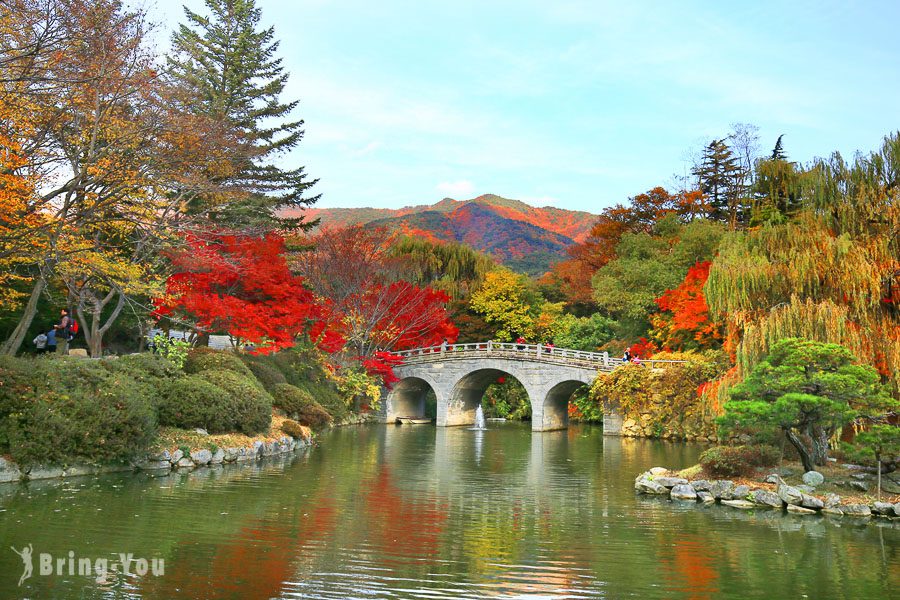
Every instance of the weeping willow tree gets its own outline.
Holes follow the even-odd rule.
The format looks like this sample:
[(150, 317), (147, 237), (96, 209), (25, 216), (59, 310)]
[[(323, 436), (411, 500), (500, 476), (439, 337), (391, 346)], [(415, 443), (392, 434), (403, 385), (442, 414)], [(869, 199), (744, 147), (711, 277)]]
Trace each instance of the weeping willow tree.
[[(722, 241), (704, 290), (711, 315), (727, 323), (726, 348), (732, 353), (736, 366), (717, 387), (719, 400), (758, 363), (778, 340), (791, 337), (841, 344), (879, 371), (895, 395), (900, 395), (900, 201), (900, 133), (888, 136), (879, 150), (867, 156), (858, 156), (849, 165), (839, 154), (820, 160), (798, 173), (799, 206), (788, 215), (782, 212), (758, 227), (729, 233)], [(779, 206), (773, 197), (771, 206)]]
[(409, 270), (406, 276), (419, 285), (426, 285), (445, 292), (455, 301), (466, 297), (481, 284), (486, 273), (497, 268), (496, 263), (489, 257), (463, 244), (453, 243), (437, 243), (422, 239), (402, 237), (393, 244), (390, 251), (394, 256), (403, 258)]

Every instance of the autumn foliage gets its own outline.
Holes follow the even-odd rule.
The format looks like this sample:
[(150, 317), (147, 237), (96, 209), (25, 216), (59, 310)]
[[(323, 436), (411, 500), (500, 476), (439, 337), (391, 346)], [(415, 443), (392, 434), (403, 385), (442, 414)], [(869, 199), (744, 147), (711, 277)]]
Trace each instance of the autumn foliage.
[(237, 345), (252, 344), (256, 353), (268, 353), (292, 346), (299, 335), (305, 334), (325, 351), (337, 351), (343, 344), (342, 337), (326, 326), (326, 308), (303, 285), (303, 279), (289, 272), (284, 253), (284, 241), (280, 236), (273, 234), (258, 238), (229, 234), (213, 234), (203, 238), (194, 235), (187, 239), (185, 247), (171, 256), (175, 271), (166, 281), (166, 295), (156, 300), (156, 316), (188, 320), (199, 330), (209, 332), (225, 331), (234, 339)]
[(703, 292), (703, 288), (708, 278), (711, 265), (711, 261), (703, 261), (690, 267), (684, 281), (677, 287), (667, 291), (655, 301), (661, 311), (650, 319), (654, 327), (653, 336), (666, 350), (708, 348), (721, 344), (722, 334), (720, 325), (711, 320)]

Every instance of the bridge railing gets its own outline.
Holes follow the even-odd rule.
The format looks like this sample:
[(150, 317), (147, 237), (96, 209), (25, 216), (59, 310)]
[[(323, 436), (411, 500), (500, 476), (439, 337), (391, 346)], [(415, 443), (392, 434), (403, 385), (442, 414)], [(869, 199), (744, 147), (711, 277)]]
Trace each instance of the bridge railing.
[[(569, 362), (590, 363), (609, 370), (626, 363), (623, 359), (610, 357), (607, 352), (592, 352), (563, 348), (542, 344), (524, 344), (487, 341), (483, 342), (456, 344), (446, 344), (394, 352), (393, 354), (405, 358), (407, 363), (437, 360), (457, 356), (474, 354), (483, 355), (512, 355), (519, 358), (527, 358), (533, 360), (546, 360), (556, 362)], [(639, 363), (653, 368), (666, 363), (682, 363), (686, 361), (660, 360), (647, 359)]]

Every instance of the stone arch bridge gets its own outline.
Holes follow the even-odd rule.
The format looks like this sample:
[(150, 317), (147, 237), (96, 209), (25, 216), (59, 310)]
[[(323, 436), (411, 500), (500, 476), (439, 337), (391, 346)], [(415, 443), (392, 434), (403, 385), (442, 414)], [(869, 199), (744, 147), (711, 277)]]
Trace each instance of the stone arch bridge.
[[(405, 362), (393, 369), (400, 381), (382, 396), (380, 418), (386, 422), (395, 422), (398, 417), (424, 417), (426, 396), (430, 389), (434, 392), (437, 402), (437, 426), (470, 425), (474, 423), (476, 410), (487, 387), (501, 376), (511, 376), (518, 380), (527, 391), (532, 410), (532, 431), (546, 431), (564, 429), (568, 426), (568, 400), (578, 388), (592, 383), (599, 372), (607, 372), (622, 364), (622, 359), (610, 358), (607, 353), (593, 353), (541, 345), (484, 342), (464, 344), (451, 344), (398, 352)], [(621, 430), (622, 417), (612, 408), (604, 407), (604, 432), (614, 434)], [(645, 361), (646, 365), (653, 367), (652, 361)]]

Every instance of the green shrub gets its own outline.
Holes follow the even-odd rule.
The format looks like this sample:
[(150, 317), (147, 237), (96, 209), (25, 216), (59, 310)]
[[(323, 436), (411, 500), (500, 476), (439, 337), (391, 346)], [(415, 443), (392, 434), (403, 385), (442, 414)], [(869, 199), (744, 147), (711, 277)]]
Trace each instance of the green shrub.
[(219, 351), (206, 348), (196, 348), (189, 351), (184, 367), (184, 371), (190, 374), (194, 374), (209, 370), (226, 370), (234, 372), (244, 377), (256, 381), (252, 373), (240, 358), (232, 352), (226, 351)]
[(233, 371), (212, 369), (202, 371), (198, 376), (217, 387), (227, 394), (230, 408), (229, 412), (232, 419), (232, 430), (250, 435), (268, 430), (271, 423), (272, 397), (260, 387), (248, 372), (249, 377), (245, 377)]
[(164, 389), (169, 380), (182, 376), (181, 370), (172, 362), (158, 355), (147, 353), (138, 353), (102, 361), (103, 366), (112, 373), (121, 373), (129, 376), (139, 382), (147, 384), (159, 393)]
[(1, 424), (9, 451), (15, 461), (23, 466), (41, 463), (70, 464), (75, 462), (123, 460), (134, 457), (147, 450), (156, 433), (156, 416), (151, 401), (153, 394), (150, 387), (121, 372), (111, 372), (99, 361), (55, 358), (30, 361), (27, 367), (33, 379), (30, 386), (22, 385), (21, 375), (16, 377), (15, 382), (21, 395), (18, 407)]
[(309, 439), (309, 432), (307, 428), (295, 421), (288, 419), (282, 422), (281, 427), (282, 432), (296, 439)]
[(210, 433), (227, 433), (237, 430), (232, 395), (198, 375), (189, 375), (179, 379), (170, 381), (163, 392), (158, 407), (160, 425), (191, 429), (199, 427), (205, 429)]
[(9, 446), (7, 437), (8, 429), (4, 424), (8, 423), (8, 418), (13, 414), (22, 410), (26, 403), (26, 399), (33, 394), (35, 386), (39, 380), (35, 371), (39, 364), (39, 359), (26, 358), (22, 359), (5, 356), (0, 356), (0, 450), (7, 451)]
[(273, 390), (274, 405), (296, 420), (315, 429), (323, 427), (332, 422), (332, 417), (307, 391), (288, 384), (277, 384)]
[(263, 362), (256, 360), (247, 360), (245, 362), (252, 373), (263, 387), (265, 389), (271, 393), (274, 387), (279, 384), (287, 383), (285, 376), (279, 370), (272, 366)]
[(754, 468), (772, 466), (778, 463), (781, 456), (779, 449), (771, 446), (757, 445), (743, 445), (739, 446), (716, 446), (705, 451), (700, 455), (699, 460), (705, 471), (714, 476), (739, 476), (751, 472)]

